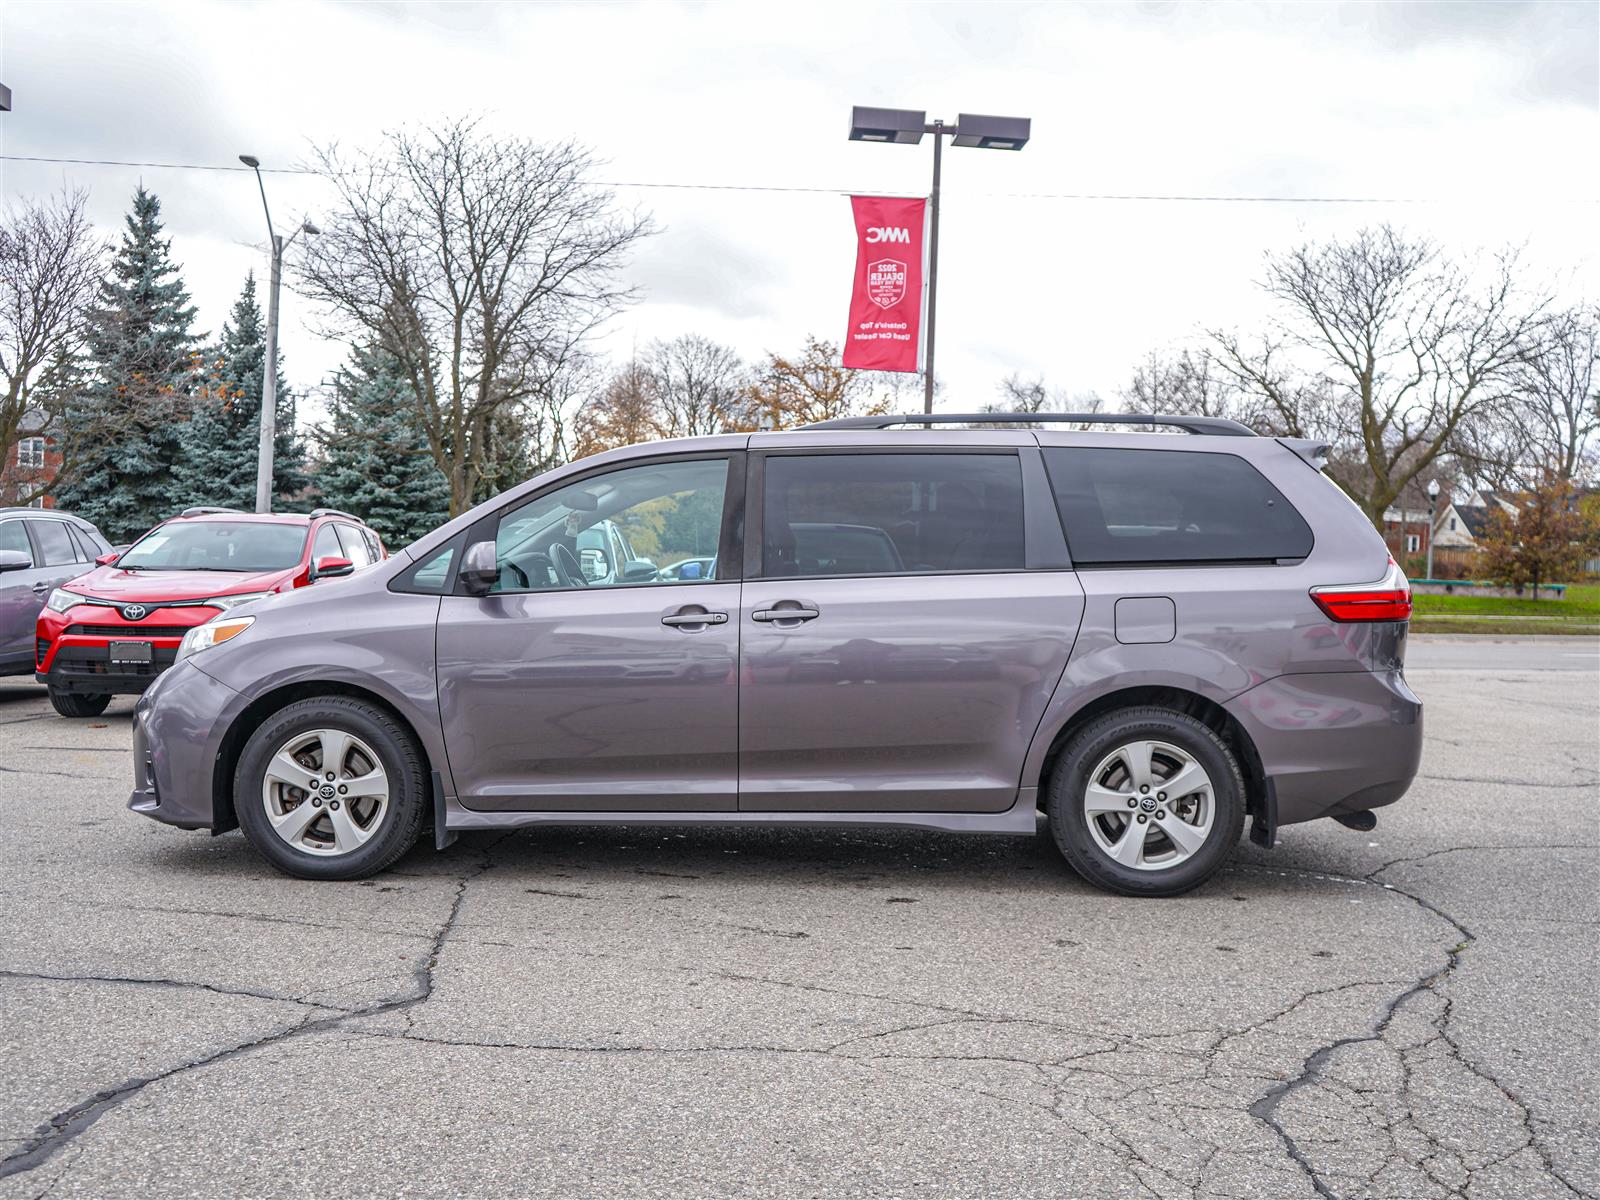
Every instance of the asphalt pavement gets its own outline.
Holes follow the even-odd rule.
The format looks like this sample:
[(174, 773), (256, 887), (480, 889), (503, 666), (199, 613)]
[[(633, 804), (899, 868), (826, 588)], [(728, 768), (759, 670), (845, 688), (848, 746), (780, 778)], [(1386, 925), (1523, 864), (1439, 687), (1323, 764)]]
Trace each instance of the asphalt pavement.
[(1086, 886), (1040, 837), (969, 838), (914, 832), (575, 829), (464, 836), (444, 854), (420, 848), (379, 879), (342, 886), (289, 881), (266, 868), (240, 837), (177, 832), (126, 812), (130, 700), (93, 722), (57, 719), (32, 683), (0, 687), (0, 1198), (286, 1196), (1051, 1197), (1591, 1197), (1600, 1195), (1596, 956), (1600, 701), (1595, 642), (1414, 639), (1408, 676), (1427, 704), (1422, 777), (1369, 835), (1324, 822), (1285, 829), (1274, 852), (1242, 844), (1231, 866), (1198, 893), (1158, 903), (1113, 897)]

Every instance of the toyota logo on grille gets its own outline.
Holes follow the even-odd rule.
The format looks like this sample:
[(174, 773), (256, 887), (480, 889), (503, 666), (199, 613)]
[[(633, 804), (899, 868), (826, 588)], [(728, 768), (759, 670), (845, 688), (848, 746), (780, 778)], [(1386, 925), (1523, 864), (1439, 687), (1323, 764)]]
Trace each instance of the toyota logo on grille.
[(141, 621), (147, 614), (148, 610), (146, 606), (139, 604), (132, 604), (120, 608), (121, 614), (126, 621)]

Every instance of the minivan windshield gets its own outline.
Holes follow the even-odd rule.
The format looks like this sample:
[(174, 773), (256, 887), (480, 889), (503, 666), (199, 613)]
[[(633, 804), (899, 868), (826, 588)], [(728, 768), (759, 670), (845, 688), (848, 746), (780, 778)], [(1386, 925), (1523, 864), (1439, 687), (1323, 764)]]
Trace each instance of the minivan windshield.
[(122, 555), (116, 566), (133, 570), (194, 570), (254, 572), (286, 569), (301, 562), (308, 530), (306, 526), (260, 521), (199, 521), (168, 523), (152, 531)]

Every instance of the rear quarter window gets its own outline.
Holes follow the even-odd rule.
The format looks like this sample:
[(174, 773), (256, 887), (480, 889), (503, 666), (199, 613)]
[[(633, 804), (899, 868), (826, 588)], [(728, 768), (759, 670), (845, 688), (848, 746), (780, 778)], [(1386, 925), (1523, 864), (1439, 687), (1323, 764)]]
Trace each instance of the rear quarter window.
[(1303, 558), (1311, 552), (1314, 536), (1296, 508), (1248, 461), (1229, 453), (1055, 446), (1042, 451), (1074, 565), (1097, 566), (1265, 562)]

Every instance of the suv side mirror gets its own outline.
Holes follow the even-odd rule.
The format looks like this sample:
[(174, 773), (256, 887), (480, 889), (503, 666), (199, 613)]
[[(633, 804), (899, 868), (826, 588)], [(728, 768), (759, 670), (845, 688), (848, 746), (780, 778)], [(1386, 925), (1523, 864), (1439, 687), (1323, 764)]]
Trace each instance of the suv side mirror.
[(114, 564), (120, 557), (120, 553), (116, 551), (112, 551), (105, 554), (100, 555), (95, 558), (95, 563), (100, 566), (108, 566)]
[(355, 567), (353, 561), (347, 558), (334, 556), (326, 556), (315, 561), (311, 574), (312, 583), (324, 578), (346, 576), (353, 574)]
[(629, 582), (642, 582), (655, 580), (658, 576), (658, 570), (654, 563), (648, 560), (633, 560), (628, 563), (623, 572), (623, 580)]
[(499, 577), (499, 569), (496, 560), (496, 544), (492, 540), (473, 543), (466, 551), (457, 577), (469, 595), (484, 596), (491, 591)]
[(0, 572), (14, 571), (27, 569), (32, 566), (32, 559), (25, 552), (10, 550), (0, 551)]

